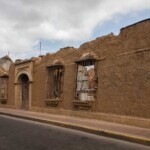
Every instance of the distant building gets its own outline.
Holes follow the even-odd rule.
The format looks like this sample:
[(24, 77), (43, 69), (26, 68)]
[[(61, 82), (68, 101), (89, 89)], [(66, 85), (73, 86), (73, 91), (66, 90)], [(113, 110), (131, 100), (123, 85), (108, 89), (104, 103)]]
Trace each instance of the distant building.
[(2, 104), (7, 102), (8, 98), (7, 96), (8, 94), (7, 95), (8, 91), (8, 77), (9, 71), (8, 73), (10, 65), (14, 62), (6, 55), (7, 56), (5, 56), (1, 58), (0, 59), (0, 100)]
[(12, 63), (14, 62), (10, 59), (10, 57), (6, 55), (7, 56), (5, 56), (1, 58), (0, 59), (0, 66), (6, 71), (8, 71), (11, 64)]
[[(122, 122), (125, 121), (117, 118), (113, 119), (109, 115), (115, 115), (124, 117), (139, 117), (150, 119), (150, 18), (121, 29), (120, 34), (116, 36), (117, 35), (110, 34), (96, 39), (90, 42), (85, 43), (78, 48), (69, 47), (60, 49), (60, 50), (53, 54), (47, 54), (41, 57), (33, 58), (26, 60), (17, 60), (14, 64), (8, 56), (6, 56), (0, 59), (0, 73), (6, 71), (7, 75), (2, 74), (0, 77), (1, 81), (0, 86), (1, 91), (0, 94), (0, 98), (1, 102), (0, 107), (4, 107), (52, 113), (61, 114), (72, 115), (80, 117), (102, 119)], [(128, 121), (129, 124), (131, 118)]]

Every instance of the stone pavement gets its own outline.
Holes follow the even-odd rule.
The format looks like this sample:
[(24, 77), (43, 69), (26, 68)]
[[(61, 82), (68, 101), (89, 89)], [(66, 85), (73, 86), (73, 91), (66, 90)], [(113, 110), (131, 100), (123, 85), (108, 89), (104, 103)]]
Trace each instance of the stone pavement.
[(92, 119), (85, 119), (71, 116), (61, 115), (51, 114), (35, 112), (29, 111), (12, 109), (4, 108), (0, 108), (0, 115), (6, 115), (24, 119), (26, 119), (41, 122), (59, 126), (69, 128), (78, 130), (86, 132), (95, 134), (109, 137), (119, 139), (137, 143), (145, 144), (150, 146), (150, 129), (146, 128), (142, 128), (133, 126), (126, 125), (115, 123), (104, 121)]

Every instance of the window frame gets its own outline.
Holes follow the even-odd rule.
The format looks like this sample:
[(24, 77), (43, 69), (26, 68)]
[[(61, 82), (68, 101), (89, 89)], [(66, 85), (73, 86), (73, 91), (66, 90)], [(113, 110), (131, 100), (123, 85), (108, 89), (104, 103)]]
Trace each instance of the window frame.
[[(92, 58), (81, 59), (76, 61), (76, 63), (75, 61), (77, 67), (76, 68), (76, 73), (75, 88), (75, 98), (74, 102), (75, 104), (79, 104), (80, 105), (84, 103), (87, 104), (85, 103), (90, 104), (88, 103), (96, 101), (97, 97), (96, 99), (97, 92), (98, 78), (97, 65), (97, 61), (96, 59), (92, 57)], [(86, 89), (88, 90), (84, 92), (88, 94), (84, 94), (87, 95), (87, 99), (81, 100), (77, 94), (78, 93), (80, 92), (80, 91), (76, 90), (79, 88), (77, 87), (78, 81), (79, 65), (86, 66), (86, 67), (89, 66), (93, 66), (94, 64), (94, 74), (95, 72), (94, 78), (95, 78), (93, 82), (94, 82), (94, 86), (95, 86), (93, 90), (94, 96), (93, 94), (93, 99), (91, 95), (91, 99), (90, 97), (90, 93), (89, 95), (90, 89), (91, 88)], [(86, 81), (89, 82), (89, 80)], [(82, 92), (82, 91), (81, 89), (81, 94)], [(89, 85), (88, 86), (89, 88)]]
[[(47, 78), (46, 83), (47, 81), (46, 90), (46, 101), (49, 102), (53, 102), (53, 100), (55, 104), (56, 101), (62, 101), (63, 97), (63, 93), (64, 79), (64, 65), (60, 64), (57, 64), (53, 65), (48, 65), (46, 68), (47, 74)], [(54, 88), (58, 88), (56, 87), (60, 88), (58, 90), (58, 97), (53, 97), (54, 91), (52, 91), (54, 84), (53, 84), (57, 79), (61, 80), (57, 82), (59, 83), (55, 84), (57, 86)], [(62, 76), (58, 76), (61, 74), (57, 73), (59, 74), (56, 73), (54, 76), (54, 72), (57, 72), (58, 70), (62, 72)], [(52, 70), (53, 72), (50, 71)]]
[[(3, 75), (1, 76), (0, 77), (0, 99), (1, 103), (6, 103), (8, 98), (8, 75)], [(3, 91), (3, 92), (2, 93), (2, 91)]]

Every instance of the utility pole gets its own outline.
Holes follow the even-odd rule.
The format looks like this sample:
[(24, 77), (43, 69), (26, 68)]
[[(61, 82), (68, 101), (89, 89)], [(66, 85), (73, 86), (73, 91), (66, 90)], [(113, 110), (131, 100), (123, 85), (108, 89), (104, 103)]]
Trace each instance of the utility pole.
[(40, 42), (40, 57), (41, 55), (41, 40)]

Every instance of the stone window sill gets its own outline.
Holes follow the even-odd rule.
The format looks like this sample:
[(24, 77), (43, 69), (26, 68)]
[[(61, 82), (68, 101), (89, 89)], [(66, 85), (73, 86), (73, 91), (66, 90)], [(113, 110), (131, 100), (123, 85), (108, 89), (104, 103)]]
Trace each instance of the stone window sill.
[(49, 106), (55, 107), (58, 106), (58, 105), (61, 101), (61, 99), (47, 99), (46, 101), (45, 99), (45, 103), (48, 107)]
[(91, 100), (83, 101), (75, 100), (74, 99), (73, 104), (76, 110), (77, 109), (81, 109), (86, 110), (90, 109), (93, 105), (94, 102), (95, 104), (95, 100)]
[(1, 105), (2, 104), (6, 104), (7, 103), (7, 99), (5, 98), (0, 98)]

